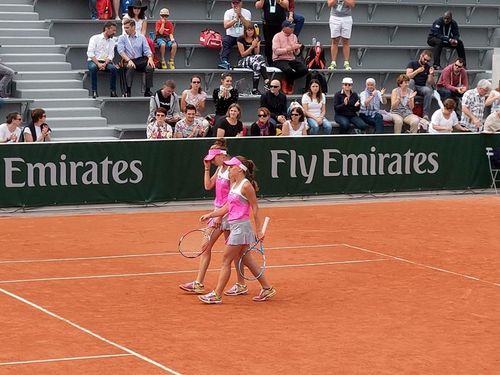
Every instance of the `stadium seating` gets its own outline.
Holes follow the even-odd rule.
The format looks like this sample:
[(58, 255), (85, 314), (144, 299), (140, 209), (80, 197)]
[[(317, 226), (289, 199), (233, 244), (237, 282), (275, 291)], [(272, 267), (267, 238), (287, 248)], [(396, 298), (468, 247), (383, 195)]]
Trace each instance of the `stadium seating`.
[[(140, 78), (136, 78), (133, 88), (134, 98), (116, 98), (102, 97), (95, 100), (88, 96), (89, 79), (86, 69), (86, 49), (89, 37), (101, 31), (103, 21), (89, 21), (88, 0), (0, 0), (1, 56), (3, 61), (17, 71), (13, 89), (13, 98), (0, 110), (2, 114), (14, 107), (22, 109), (38, 107), (45, 108), (56, 140), (84, 139), (111, 139), (135, 130), (136, 136), (147, 115), (149, 101), (141, 96)], [(389, 92), (395, 85), (395, 77), (402, 72), (408, 61), (415, 58), (426, 47), (426, 38), (430, 24), (447, 9), (451, 9), (460, 27), (468, 58), (468, 66), (472, 83), (482, 78), (491, 78), (491, 55), (499, 33), (500, 13), (497, 0), (454, 0), (452, 5), (446, 0), (358, 0), (353, 16), (354, 20), (351, 55), (351, 63), (354, 69), (351, 73), (339, 70), (332, 74), (327, 72), (329, 80), (329, 95), (339, 89), (342, 77), (346, 75), (353, 77), (356, 91), (363, 89), (365, 78), (374, 77), (380, 87), (386, 87)], [(197, 44), (199, 31), (207, 27), (222, 31), (222, 15), (231, 2), (223, 0), (157, 0), (146, 2), (155, 5), (149, 27), (151, 31), (160, 8), (168, 7), (176, 28), (175, 33), (179, 46), (175, 71), (157, 70), (154, 75), (154, 86), (158, 89), (166, 79), (175, 79), (178, 93), (186, 88), (192, 74), (201, 74), (208, 95), (219, 83), (219, 74), (224, 71), (217, 69), (218, 51), (203, 49)], [(329, 11), (323, 0), (296, 0), (297, 12), (305, 16), (306, 22), (300, 38), (304, 44), (309, 45), (313, 37), (322, 42), (328, 55), (329, 36), (328, 19)], [(242, 96), (241, 101), (244, 121), (252, 121), (259, 101), (257, 96)], [(243, 93), (249, 92), (251, 81), (251, 71), (234, 71), (235, 80)], [(108, 95), (109, 77), (105, 74), (99, 81), (100, 95)], [(252, 11), (254, 21), (260, 22), (260, 14), (254, 7), (254, 2), (247, 0), (243, 5)], [(443, 65), (456, 55), (445, 50)], [(207, 114), (212, 108), (210, 99), (207, 103)], [(237, 51), (232, 54), (232, 62), (236, 63)], [(296, 86), (302, 87), (305, 82), (299, 81)], [(328, 117), (334, 118), (330, 107)]]

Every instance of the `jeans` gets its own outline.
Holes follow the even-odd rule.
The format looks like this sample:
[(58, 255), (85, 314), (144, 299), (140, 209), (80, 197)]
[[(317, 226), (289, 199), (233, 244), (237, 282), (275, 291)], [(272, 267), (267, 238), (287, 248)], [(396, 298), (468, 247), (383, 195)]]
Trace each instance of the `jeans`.
[(309, 135), (318, 135), (319, 133), (319, 127), (322, 126), (324, 135), (330, 135), (332, 132), (332, 125), (330, 121), (325, 118), (324, 118), (322, 123), (320, 126), (315, 120), (311, 118), (307, 118), (307, 122), (309, 126)]
[(433, 50), (434, 65), (440, 65), (441, 54), (443, 47), (451, 48), (457, 50), (457, 56), (464, 59), (464, 65), (466, 65), (466, 58), (464, 46), (462, 40), (457, 40), (457, 46), (451, 46), (447, 41), (443, 41), (436, 37), (430, 37), (427, 41), (428, 45), (434, 47)]
[(303, 27), (305, 20), (305, 18), (301, 15), (294, 13), (293, 21), (295, 24), (294, 31), (293, 33), (298, 37)]
[(5, 98), (7, 97), (9, 92), (10, 92), (10, 84), (14, 77), (15, 73), (15, 71), (8, 67), (2, 64), (0, 64), (0, 97)]
[(360, 116), (363, 121), (367, 124), (375, 127), (375, 134), (383, 134), (384, 132), (384, 122), (383, 117), (380, 113), (376, 113), (374, 117), (369, 116), (361, 112)]
[[(96, 64), (92, 61), (88, 61), (88, 68), (90, 73), (91, 79), (91, 83), (92, 91), (97, 91), (97, 76), (98, 68)], [(111, 73), (110, 90), (112, 91), (116, 91), (117, 72), (117, 68), (111, 63), (106, 64), (106, 71), (108, 71)]]
[(418, 95), (419, 95), (423, 96), (424, 100), (423, 107), (423, 116), (428, 116), (428, 118), (431, 114), (431, 104), (433, 96), (433, 90), (431, 87), (427, 86), (421, 86), (415, 85), (415, 81), (411, 78), (409, 87), (413, 90), (417, 91)]
[(351, 122), (354, 126), (354, 127), (362, 131), (366, 130), (367, 126), (367, 124), (358, 116), (347, 116), (335, 114), (335, 120), (339, 125), (340, 129), (340, 133), (344, 134), (348, 132)]
[(89, 8), (91, 16), (91, 19), (97, 19), (97, 13), (96, 6), (97, 0), (89, 0)]
[(222, 46), (220, 54), (220, 58), (221, 62), (229, 62), (229, 56), (233, 47), (237, 44), (237, 39), (238, 38), (226, 35), (223, 38), (222, 42)]
[(308, 68), (301, 62), (297, 60), (274, 60), (274, 66), (280, 69), (283, 73), (287, 81), (292, 84), (295, 80), (308, 74)]

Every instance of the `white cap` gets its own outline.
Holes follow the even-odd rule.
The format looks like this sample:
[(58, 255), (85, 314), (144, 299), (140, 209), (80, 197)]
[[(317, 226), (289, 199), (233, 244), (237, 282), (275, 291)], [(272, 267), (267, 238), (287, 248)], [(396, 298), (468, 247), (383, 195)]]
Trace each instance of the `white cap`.
[(343, 77), (342, 84), (353, 84), (353, 82), (352, 78), (348, 77), (345, 77), (344, 79)]

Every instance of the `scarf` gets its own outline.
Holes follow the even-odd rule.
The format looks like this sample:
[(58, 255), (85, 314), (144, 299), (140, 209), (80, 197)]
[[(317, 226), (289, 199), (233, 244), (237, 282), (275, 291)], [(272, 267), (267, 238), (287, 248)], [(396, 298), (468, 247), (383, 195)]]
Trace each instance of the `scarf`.
[(269, 136), (269, 121), (265, 122), (267, 123), (262, 124), (259, 122), (257, 122), (257, 124), (259, 128), (260, 132), (260, 136)]
[(219, 95), (218, 95), (220, 99), (224, 99), (226, 100), (230, 98), (231, 97), (231, 93), (230, 92), (233, 88), (231, 85), (229, 88), (225, 88), (222, 84), (219, 89)]

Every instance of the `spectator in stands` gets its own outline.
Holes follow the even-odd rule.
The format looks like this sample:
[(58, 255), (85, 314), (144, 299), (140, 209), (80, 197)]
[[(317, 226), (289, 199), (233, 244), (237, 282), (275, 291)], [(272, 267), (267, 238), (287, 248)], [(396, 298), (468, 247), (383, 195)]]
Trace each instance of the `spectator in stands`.
[(157, 90), (150, 100), (150, 114), (148, 119), (148, 123), (149, 123), (155, 120), (154, 116), (157, 108), (161, 107), (166, 110), (166, 116), (164, 120), (173, 127), (181, 118), (180, 103), (178, 94), (175, 91), (176, 85), (173, 80), (167, 80), (164, 84), (161, 89)]
[(434, 21), (431, 27), (427, 42), (429, 46), (434, 47), (433, 52), (434, 62), (433, 66), (435, 70), (441, 70), (440, 62), (441, 52), (443, 47), (453, 48), (457, 50), (458, 57), (463, 58), (463, 65), (466, 66), (466, 57), (463, 43), (461, 39), (457, 22), (453, 20), (451, 11), (446, 11), (443, 16)]
[(203, 122), (204, 126), (208, 128), (209, 124), (207, 120), (204, 117), (205, 105), (207, 94), (202, 90), (201, 85), (201, 77), (197, 75), (193, 75), (191, 78), (190, 88), (183, 91), (181, 95), (181, 101), (180, 108), (183, 114), (185, 112), (187, 103), (193, 105), (196, 109), (196, 116), (199, 120)]
[(234, 103), (229, 106), (226, 117), (221, 120), (217, 129), (217, 138), (228, 137), (238, 137), (242, 136), (243, 132), (243, 125), (240, 120), (241, 116), (241, 109), (239, 105)]
[(204, 126), (203, 120), (196, 116), (196, 107), (188, 103), (185, 108), (184, 114), (184, 118), (176, 123), (175, 128), (175, 132), (174, 134), (175, 138), (190, 138), (203, 137), (207, 134), (208, 126)]
[(50, 129), (45, 122), (46, 120), (46, 114), (44, 109), (38, 108), (32, 110), (31, 115), (32, 121), (28, 125), (23, 128), (21, 135), (20, 142), (47, 142), (51, 140), (50, 137), (51, 130)]
[(498, 86), (496, 89), (492, 90), (491, 91), (489, 96), (485, 103), (485, 106), (492, 106), (491, 108), (491, 112), (494, 112), (500, 110), (500, 80)]
[(368, 78), (366, 81), (366, 88), (360, 95), (360, 118), (367, 124), (375, 127), (375, 134), (384, 134), (384, 120), (382, 114), (380, 113), (381, 109), (381, 104), (386, 104), (388, 99), (384, 96), (385, 92), (385, 87), (377, 91), (376, 82), (374, 78)]
[(336, 62), (338, 51), (338, 46), (341, 39), (342, 41), (344, 60), (344, 70), (352, 70), (349, 62), (350, 54), (350, 41), (353, 23), (352, 14), (352, 8), (354, 8), (356, 0), (327, 0), (327, 4), (331, 9), (329, 22), (331, 38), (331, 63), (328, 69), (333, 71), (337, 67)]
[(491, 89), (491, 83), (486, 79), (481, 79), (477, 84), (476, 89), (471, 89), (465, 92), (462, 99), (462, 112), (461, 123), (471, 131), (476, 132), (481, 130), (486, 102), (486, 97), (489, 93)]
[(280, 91), (281, 85), (280, 80), (275, 79), (270, 82), (270, 90), (261, 95), (260, 102), (260, 106), (267, 108), (270, 112), (271, 116), (271, 120), (276, 126), (281, 128), (286, 120), (287, 107), (287, 96)]
[(155, 111), (154, 116), (154, 120), (148, 123), (147, 127), (146, 132), (147, 139), (165, 139), (172, 138), (172, 127), (165, 121), (167, 113), (166, 108), (158, 107)]
[(118, 40), (117, 47), (118, 52), (124, 61), (124, 65), (126, 70), (126, 96), (131, 97), (131, 88), (136, 70), (140, 72), (145, 72), (146, 78), (146, 88), (144, 96), (148, 97), (152, 95), (151, 88), (153, 85), (153, 78), (154, 64), (152, 52), (144, 36), (136, 32), (135, 27), (135, 21), (128, 19), (124, 19), (124, 27), (126, 33), (121, 35)]
[[(147, 18), (145, 14), (147, 9), (147, 5), (143, 5), (141, 0), (134, 0), (132, 4), (128, 6), (128, 10), (126, 14), (123, 15), (123, 21), (127, 20), (134, 20), (135, 24), (136, 32), (146, 37), (147, 35)], [(126, 33), (124, 26), (124, 22), (122, 22), (122, 34)]]
[(324, 93), (322, 93), (320, 82), (315, 79), (311, 79), (308, 90), (307, 92), (303, 94), (301, 101), (309, 128), (309, 135), (315, 135), (319, 134), (319, 128), (322, 127), (323, 133), (324, 135), (328, 135), (332, 133), (332, 124), (326, 117), (326, 97)]
[(109, 71), (111, 75), (110, 86), (110, 97), (117, 97), (116, 91), (117, 69), (113, 62), (116, 42), (114, 37), (116, 33), (117, 28), (115, 23), (109, 21), (104, 24), (103, 32), (95, 35), (90, 38), (87, 51), (87, 63), (91, 78), (91, 94), (94, 99), (98, 97), (97, 88), (97, 75), (98, 71)]
[(284, 124), (283, 123), (282, 134), (284, 136), (293, 136), (291, 137), (307, 136), (307, 124), (305, 120), (305, 115), (303, 109), (299, 106), (297, 106), (292, 108), (290, 115), (290, 120), (286, 120)]
[(261, 74), (264, 81), (264, 85), (265, 89), (268, 88), (269, 80), (265, 58), (260, 53), (260, 38), (256, 34), (255, 26), (250, 24), (249, 26), (245, 28), (244, 34), (237, 39), (237, 45), (241, 59), (238, 62), (238, 67), (252, 69), (253, 71), (253, 84), (252, 95), (261, 95), (258, 89), (260, 77)]
[(293, 32), (298, 38), (300, 33), (305, 21), (305, 18), (301, 15), (296, 13), (295, 10), (295, 0), (288, 0), (289, 5), (288, 10), (288, 15), (287, 19), (291, 22), (295, 24), (294, 30)]
[(401, 133), (402, 131), (403, 123), (410, 126), (409, 133), (415, 133), (419, 130), (420, 117), (413, 113), (414, 103), (414, 99), (417, 93), (409, 88), (410, 79), (407, 75), (403, 74), (397, 78), (397, 87), (391, 91), (391, 112), (394, 123), (394, 133)]
[(497, 111), (492, 111), (490, 115), (486, 118), (483, 132), (486, 133), (492, 133), (499, 132), (500, 130), (500, 109), (495, 110)]
[(365, 131), (368, 125), (357, 115), (360, 108), (360, 100), (358, 94), (352, 91), (353, 80), (349, 77), (345, 77), (342, 81), (342, 90), (338, 92), (334, 95), (335, 121), (339, 124), (340, 129), (340, 133), (344, 134), (348, 132), (350, 124), (354, 125), (354, 132), (358, 134)]
[(431, 109), (431, 104), (433, 96), (434, 76), (434, 69), (429, 64), (433, 54), (428, 50), (424, 50), (420, 55), (419, 59), (415, 61), (411, 61), (407, 66), (406, 70), (406, 74), (410, 79), (410, 88), (415, 91), (420, 95), (424, 97), (423, 110), (423, 118), (428, 121)]
[(5, 65), (1, 63), (0, 64), (0, 97), (2, 98), (6, 98), (8, 97), (9, 87), (14, 77), (15, 73), (15, 71)]
[(446, 133), (451, 133), (453, 129), (460, 131), (468, 131), (468, 129), (464, 127), (460, 124), (457, 116), (455, 112), (456, 103), (452, 98), (448, 98), (443, 101), (444, 108), (436, 110), (432, 116), (429, 126), (428, 132), (433, 134)]
[(289, 0), (256, 0), (255, 8), (263, 11), (263, 32), (265, 43), (265, 53), (268, 66), (273, 66), (273, 58), (272, 41), (274, 36), (281, 31), (283, 22), (287, 17), (287, 13), (289, 5)]
[(284, 77), (282, 81), (282, 90), (287, 95), (293, 94), (293, 85), (295, 80), (308, 74), (308, 69), (301, 60), (296, 58), (300, 54), (302, 46), (298, 41), (297, 36), (293, 32), (294, 24), (287, 20), (282, 22), (282, 31), (278, 33), (273, 37), (272, 42), (273, 64), (283, 72)]
[(260, 107), (257, 112), (258, 114), (258, 120), (251, 124), (250, 131), (250, 136), (276, 136), (276, 127), (273, 121), (271, 121), (271, 114), (269, 110), (264, 107)]
[[(155, 28), (155, 41), (158, 46), (160, 50), (161, 66), (162, 69), (175, 69), (175, 57), (177, 49), (177, 44), (175, 40), (174, 33), (174, 27), (171, 21), (168, 20), (169, 15), (169, 11), (166, 7), (160, 10), (160, 20), (156, 21)], [(165, 58), (166, 52), (167, 47), (171, 49), (170, 54), (170, 58), (167, 65)]]
[(464, 60), (459, 57), (451, 64), (444, 68), (438, 81), (437, 86), (437, 90), (443, 101), (448, 98), (454, 99), (458, 104), (461, 100), (463, 94), (467, 91), (469, 86), (467, 72), (464, 66)]
[(223, 38), (222, 42), (222, 46), (220, 54), (220, 62), (219, 67), (227, 70), (231, 69), (231, 65), (229, 61), (231, 50), (237, 43), (238, 38), (243, 35), (245, 29), (251, 27), (251, 13), (248, 9), (242, 8), (242, 0), (232, 0), (231, 2), (232, 8), (226, 11), (224, 15), (224, 29), (226, 30), (226, 34)]
[(21, 129), (22, 117), (19, 112), (11, 112), (6, 117), (6, 123), (0, 124), (0, 143), (15, 143), (19, 141), (21, 133)]
[(223, 73), (221, 76), (221, 83), (220, 87), (214, 90), (213, 95), (213, 100), (215, 107), (215, 116), (216, 114), (215, 124), (216, 128), (219, 124), (219, 121), (226, 117), (227, 113), (230, 106), (238, 101), (239, 94), (237, 89), (232, 86), (233, 79), (230, 73)]

